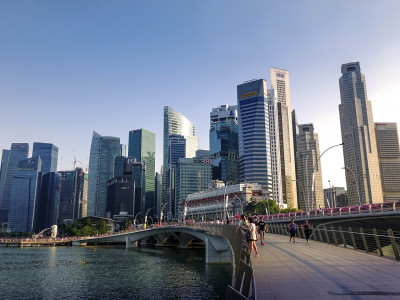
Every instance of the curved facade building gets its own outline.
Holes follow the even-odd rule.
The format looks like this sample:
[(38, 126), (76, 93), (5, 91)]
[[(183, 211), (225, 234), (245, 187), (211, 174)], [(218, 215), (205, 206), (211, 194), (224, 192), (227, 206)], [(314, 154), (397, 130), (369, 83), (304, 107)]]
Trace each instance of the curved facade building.
[(195, 130), (194, 125), (182, 114), (176, 111), (167, 105), (164, 109), (164, 122), (163, 145), (163, 201), (167, 206), (165, 212), (166, 215), (170, 214), (172, 216), (175, 212), (172, 193), (173, 188), (171, 184), (174, 172), (174, 167), (171, 163), (173, 162), (170, 155), (170, 138), (179, 135), (181, 139), (185, 140), (185, 153), (183, 158), (187, 158), (194, 157), (197, 149), (198, 151), (198, 138), (194, 136)]
[(168, 142), (169, 144), (169, 135), (174, 134), (185, 136), (195, 136), (195, 129), (193, 124), (182, 114), (176, 111), (172, 108), (167, 105), (164, 109), (164, 118), (163, 153), (163, 163), (164, 169), (168, 165), (169, 149)]

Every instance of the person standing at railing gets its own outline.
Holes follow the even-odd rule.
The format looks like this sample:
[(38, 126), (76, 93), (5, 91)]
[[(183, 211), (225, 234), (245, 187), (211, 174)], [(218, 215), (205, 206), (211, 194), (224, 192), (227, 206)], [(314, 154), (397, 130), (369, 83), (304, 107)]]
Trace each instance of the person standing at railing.
[(303, 230), (305, 234), (305, 236), (307, 243), (309, 243), (310, 233), (311, 227), (308, 221), (309, 220), (305, 220), (305, 222), (302, 227), (303, 227)]
[(295, 225), (294, 219), (292, 219), (290, 224), (289, 225), (290, 241), (291, 242), (293, 237), (293, 243), (295, 243), (296, 227), (296, 223)]
[(249, 221), (249, 225), (248, 229), (249, 233), (249, 251), (251, 256), (253, 250), (253, 248), (255, 252), (255, 256), (259, 256), (256, 244), (257, 238), (257, 232), (255, 223), (253, 218), (251, 217), (247, 220)]
[(260, 237), (261, 245), (264, 245), (265, 232), (266, 232), (268, 227), (263, 217), (260, 217), (260, 221), (258, 223), (258, 230)]

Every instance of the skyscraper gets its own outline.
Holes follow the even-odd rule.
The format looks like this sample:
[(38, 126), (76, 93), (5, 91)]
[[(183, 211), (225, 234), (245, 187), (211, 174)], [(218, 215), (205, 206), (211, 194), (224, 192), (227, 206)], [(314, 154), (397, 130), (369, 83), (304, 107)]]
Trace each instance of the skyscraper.
[(271, 88), (276, 90), (278, 105), (278, 126), (280, 149), (279, 157), (281, 168), (282, 192), (283, 203), (291, 207), (297, 207), (297, 197), (296, 178), (295, 159), (294, 154), (293, 133), (291, 111), (291, 102), (289, 74), (288, 71), (275, 68), (270, 68), (271, 82)]
[(359, 62), (350, 62), (352, 63), (343, 64), (341, 68), (342, 75), (339, 80), (341, 103), (339, 106), (342, 140), (344, 144), (343, 149), (347, 188), (349, 205), (358, 205), (360, 196), (360, 202), (369, 204), (374, 203), (379, 203), (383, 201), (382, 188), (379, 167), (374, 124), (373, 120), (371, 103), (368, 99), (366, 86), (365, 77), (361, 72)]
[(273, 191), (272, 195), (269, 195), (269, 198), (274, 200), (280, 207), (284, 206), (282, 191), (282, 174), (281, 169), (280, 150), (279, 131), (278, 104), (276, 96), (276, 91), (273, 89), (267, 89), (268, 104), (269, 116), (270, 144), (271, 158), (272, 180)]
[(191, 158), (195, 156), (198, 148), (198, 138), (194, 136), (185, 136), (174, 134), (169, 135), (169, 147), (168, 170), (166, 170), (165, 175), (166, 179), (165, 200), (167, 211), (173, 216), (177, 217), (178, 206), (176, 201), (175, 186), (176, 180), (175, 176), (176, 172), (176, 166), (180, 158)]
[(35, 232), (38, 219), (38, 210), (41, 182), (41, 158), (38, 156), (20, 161), (13, 176), (10, 197), (8, 220), (8, 228), (10, 231), (23, 232)]
[[(112, 218), (116, 208), (121, 207), (121, 203), (126, 203), (122, 205), (128, 210), (126, 212), (131, 215), (135, 215), (141, 212), (143, 217), (146, 212), (145, 203), (146, 179), (146, 163), (139, 161), (132, 157), (125, 157), (119, 156), (115, 158), (114, 178), (108, 182), (108, 187), (107, 204), (109, 209), (107, 210), (108, 216), (106, 217)], [(123, 186), (127, 187), (132, 186), (132, 194), (134, 198), (134, 206), (127, 205), (132, 199), (126, 197), (130, 197), (129, 191), (126, 193), (120, 193), (120, 197), (125, 197), (124, 199), (115, 199), (118, 189)]]
[(37, 142), (33, 143), (33, 148), (32, 157), (39, 156), (40, 156), (42, 163), (42, 175), (46, 174), (50, 172), (57, 172), (58, 151), (58, 147), (52, 144), (48, 143), (42, 143)]
[[(298, 125), (299, 132), (296, 143), (297, 145), (296, 159), (297, 169), (297, 178), (299, 186), (298, 195), (299, 195), (298, 204), (299, 209), (308, 210), (325, 207), (324, 194), (323, 189), (321, 163), (318, 159), (320, 155), (318, 134), (314, 132), (314, 125), (312, 124), (304, 124)], [(314, 186), (312, 182), (313, 169), (314, 171)]]
[(375, 123), (375, 128), (379, 161), (380, 168), (384, 201), (400, 201), (400, 154), (398, 132), (396, 123)]
[(224, 105), (220, 105), (216, 108), (213, 108), (210, 114), (210, 131), (209, 135), (210, 143), (210, 155), (212, 160), (213, 170), (213, 180), (221, 180), (226, 182), (239, 180), (238, 157), (238, 119), (237, 106), (231, 106), (227, 104)]
[(85, 174), (82, 168), (76, 168), (75, 170), (65, 171), (61, 171), (57, 173), (59, 177), (60, 184), (59, 193), (59, 207), (58, 222), (60, 223), (67, 219), (71, 219), (75, 220), (81, 218), (83, 209), (84, 201)]
[(266, 81), (262, 79), (247, 82), (237, 86), (238, 116), (239, 114), (239, 174), (246, 182), (257, 183), (261, 184), (268, 195), (272, 195), (272, 174), (271, 161), (270, 138), (270, 132), (269, 128), (270, 124)]
[(172, 108), (168, 106), (164, 106), (164, 117), (163, 150), (163, 165), (165, 169), (168, 164), (169, 150), (169, 136), (172, 134), (176, 134), (184, 136), (195, 136), (195, 129), (193, 124), (182, 114), (176, 111)]
[(3, 189), (0, 195), (0, 225), (5, 226), (8, 219), (8, 213), (11, 195), (12, 182), (18, 168), (19, 162), (28, 158), (29, 148), (29, 144), (25, 143), (13, 143), (10, 150), (7, 163), (2, 159), (2, 164), (4, 162), (4, 169), (2, 165), (2, 173), (1, 177), (4, 183), (3, 182), (2, 186), (0, 182), (0, 190)]
[(137, 129), (129, 132), (129, 139), (128, 156), (135, 158), (139, 162), (144, 162), (146, 171), (145, 178), (145, 204), (143, 208), (146, 212), (149, 209), (153, 209), (153, 213), (156, 209), (155, 196), (155, 183), (154, 179), (155, 173), (155, 134), (151, 132), (144, 129)]
[(58, 173), (54, 172), (49, 172), (42, 176), (40, 195), (40, 199), (38, 207), (38, 213), (37, 232), (50, 227), (53, 225), (57, 224), (59, 208), (60, 200), (60, 177)]
[(106, 217), (107, 193), (107, 181), (114, 177), (114, 161), (116, 156), (119, 156), (120, 150), (120, 139), (116, 137), (103, 137), (94, 131), (93, 134), (90, 153), (89, 166), (88, 189), (87, 212), (87, 216), (95, 216)]
[(210, 160), (206, 159), (190, 158), (182, 158), (177, 161), (175, 172), (175, 203), (176, 201), (174, 216), (178, 218), (182, 210), (182, 202), (185, 201), (188, 195), (193, 193), (202, 191), (208, 189), (208, 185), (212, 180), (212, 166)]
[(198, 139), (195, 135), (195, 130), (194, 126), (185, 116), (168, 106), (164, 107), (163, 150), (163, 171), (164, 173), (162, 177), (163, 183), (162, 190), (163, 188), (163, 195), (162, 193), (163, 200), (166, 204), (166, 208), (165, 215), (169, 212), (172, 216), (173, 212), (173, 204), (171, 200), (167, 200), (167, 193), (171, 193), (171, 189), (169, 185), (171, 179), (172, 181), (171, 175), (166, 175), (169, 171), (171, 174), (171, 169), (169, 165), (169, 161), (174, 158), (170, 156), (170, 136), (176, 134), (184, 137), (186, 145), (185, 156), (189, 158), (195, 156), (198, 149)]

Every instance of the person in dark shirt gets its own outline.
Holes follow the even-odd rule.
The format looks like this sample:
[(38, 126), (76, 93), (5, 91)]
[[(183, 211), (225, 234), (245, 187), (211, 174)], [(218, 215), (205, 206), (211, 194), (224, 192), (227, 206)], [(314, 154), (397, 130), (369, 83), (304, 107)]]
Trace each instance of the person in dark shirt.
[(262, 217), (260, 217), (260, 221), (258, 223), (258, 229), (260, 236), (261, 245), (264, 245), (265, 232), (267, 232), (268, 226), (264, 220), (264, 218)]
[(308, 221), (309, 220), (305, 220), (305, 222), (302, 227), (303, 227), (303, 231), (304, 229), (305, 236), (307, 243), (309, 243), (310, 233), (311, 227)]
[(293, 243), (295, 243), (296, 227), (295, 222), (294, 224), (294, 219), (292, 219), (290, 225), (289, 224), (290, 239), (290, 243), (293, 237)]

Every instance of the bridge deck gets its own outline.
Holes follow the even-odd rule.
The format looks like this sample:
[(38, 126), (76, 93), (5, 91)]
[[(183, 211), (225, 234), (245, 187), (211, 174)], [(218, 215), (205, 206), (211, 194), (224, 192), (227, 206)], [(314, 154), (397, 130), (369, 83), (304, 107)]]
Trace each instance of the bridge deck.
[[(252, 258), (257, 294), (257, 299), (338, 299), (344, 297), (344, 299), (400, 299), (400, 262), (352, 250), (311, 241), (308, 245), (304, 239), (297, 239), (295, 243), (289, 243), (289, 237), (273, 234), (267, 234), (265, 246), (261, 246), (258, 240), (257, 245), (260, 256)], [(343, 296), (329, 294), (329, 292), (351, 292), (354, 294)], [(373, 292), (376, 294), (366, 295), (367, 292)], [(387, 295), (377, 295), (381, 293)]]

